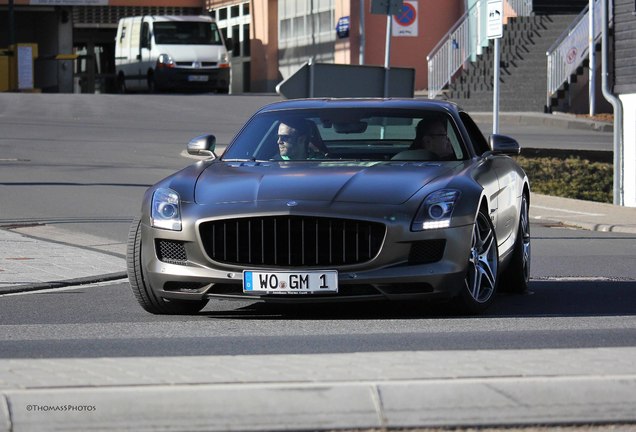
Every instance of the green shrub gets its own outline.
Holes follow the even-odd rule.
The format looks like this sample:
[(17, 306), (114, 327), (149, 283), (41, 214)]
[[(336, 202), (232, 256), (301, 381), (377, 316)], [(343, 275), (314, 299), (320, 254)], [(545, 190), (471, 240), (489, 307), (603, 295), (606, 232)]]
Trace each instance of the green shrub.
[(528, 157), (518, 156), (517, 161), (526, 172), (530, 181), (530, 185), (533, 192), (554, 196), (611, 203), (613, 198), (613, 169), (612, 164), (601, 162), (594, 162), (576, 157), (562, 159), (554, 157)]

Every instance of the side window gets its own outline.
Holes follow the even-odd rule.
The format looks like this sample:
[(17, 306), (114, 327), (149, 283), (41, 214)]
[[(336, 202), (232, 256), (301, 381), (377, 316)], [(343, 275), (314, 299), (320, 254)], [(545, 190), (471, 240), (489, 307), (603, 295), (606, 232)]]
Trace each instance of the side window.
[(465, 158), (464, 157), (463, 151), (454, 127), (450, 122), (448, 119), (447, 124), (447, 129), (446, 127), (448, 138), (453, 148), (456, 158), (460, 160)]
[(484, 136), (479, 128), (468, 114), (464, 112), (460, 112), (460, 116), (467, 130), (475, 151), (477, 155), (481, 155), (490, 149), (489, 145)]
[(149, 24), (145, 21), (142, 26), (141, 33), (141, 47), (144, 48), (150, 48), (150, 41)]

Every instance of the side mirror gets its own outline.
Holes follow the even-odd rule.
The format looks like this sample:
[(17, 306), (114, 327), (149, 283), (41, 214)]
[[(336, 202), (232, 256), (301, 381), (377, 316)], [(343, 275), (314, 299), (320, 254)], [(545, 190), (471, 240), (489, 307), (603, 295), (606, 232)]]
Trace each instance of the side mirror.
[(187, 150), (190, 155), (201, 156), (205, 156), (212, 157), (212, 159), (216, 159), (216, 156), (214, 152), (215, 149), (216, 139), (214, 135), (202, 135), (191, 140), (187, 145)]
[(508, 136), (502, 135), (494, 134), (490, 136), (489, 143), (493, 154), (501, 154), (514, 156), (515, 155), (519, 155), (521, 149), (519, 143), (514, 139)]
[(225, 44), (226, 48), (228, 51), (232, 51), (234, 46), (234, 43), (232, 38), (226, 38), (225, 40)]

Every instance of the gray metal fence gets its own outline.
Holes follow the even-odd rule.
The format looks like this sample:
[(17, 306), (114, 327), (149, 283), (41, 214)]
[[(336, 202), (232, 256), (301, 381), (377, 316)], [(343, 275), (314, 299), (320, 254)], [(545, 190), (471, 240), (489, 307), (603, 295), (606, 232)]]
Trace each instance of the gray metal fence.
[[(570, 77), (588, 56), (589, 48), (589, 5), (578, 15), (572, 23), (546, 52), (547, 60), (547, 83), (546, 106), (551, 107), (550, 99)], [(594, 5), (594, 37), (595, 43), (601, 36), (602, 24), (601, 9), (602, 5), (600, 0), (595, 0)]]

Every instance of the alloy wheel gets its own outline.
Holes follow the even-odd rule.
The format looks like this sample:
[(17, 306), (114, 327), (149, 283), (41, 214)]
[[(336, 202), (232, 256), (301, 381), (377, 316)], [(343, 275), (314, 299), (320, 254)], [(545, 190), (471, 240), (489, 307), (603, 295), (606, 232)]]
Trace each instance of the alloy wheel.
[(495, 291), (498, 274), (498, 258), (497, 247), (493, 228), (486, 214), (479, 212), (473, 228), (468, 270), (465, 282), (468, 292), (472, 299), (479, 303), (485, 303), (491, 298)]

